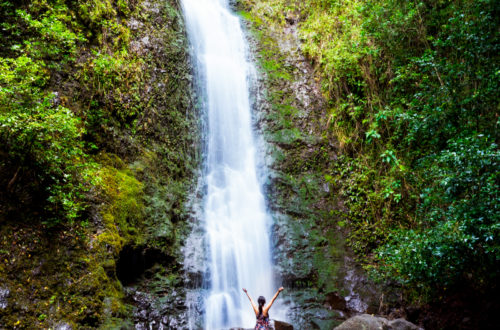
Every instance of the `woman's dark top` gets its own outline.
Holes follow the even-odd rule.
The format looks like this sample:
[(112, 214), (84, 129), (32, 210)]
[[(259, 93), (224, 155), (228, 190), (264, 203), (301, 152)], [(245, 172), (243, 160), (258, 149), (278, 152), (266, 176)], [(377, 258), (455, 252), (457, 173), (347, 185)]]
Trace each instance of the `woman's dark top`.
[(255, 328), (255, 330), (268, 330), (269, 328), (269, 314), (267, 317), (262, 314), (261, 313), (258, 317), (257, 315), (257, 322)]

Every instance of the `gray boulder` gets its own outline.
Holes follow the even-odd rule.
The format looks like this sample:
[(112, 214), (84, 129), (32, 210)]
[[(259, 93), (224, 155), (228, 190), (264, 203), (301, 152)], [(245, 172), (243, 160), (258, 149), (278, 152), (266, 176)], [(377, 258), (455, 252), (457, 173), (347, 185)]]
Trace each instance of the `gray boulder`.
[(388, 319), (367, 314), (362, 314), (353, 317), (347, 320), (334, 329), (337, 330), (423, 330), (423, 329), (402, 318), (393, 320), (388, 320)]
[(402, 318), (397, 318), (399, 319), (392, 320), (388, 322), (389, 328), (389, 329), (400, 330), (423, 330), (423, 328), (419, 327), (412, 323)]

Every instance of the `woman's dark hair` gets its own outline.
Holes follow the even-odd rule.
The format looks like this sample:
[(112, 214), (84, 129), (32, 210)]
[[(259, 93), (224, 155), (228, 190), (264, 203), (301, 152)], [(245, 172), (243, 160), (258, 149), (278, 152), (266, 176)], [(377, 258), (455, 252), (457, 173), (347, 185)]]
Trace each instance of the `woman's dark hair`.
[(266, 302), (264, 297), (263, 296), (259, 296), (258, 300), (259, 308), (259, 316), (263, 315), (262, 314), (262, 309), (265, 303)]

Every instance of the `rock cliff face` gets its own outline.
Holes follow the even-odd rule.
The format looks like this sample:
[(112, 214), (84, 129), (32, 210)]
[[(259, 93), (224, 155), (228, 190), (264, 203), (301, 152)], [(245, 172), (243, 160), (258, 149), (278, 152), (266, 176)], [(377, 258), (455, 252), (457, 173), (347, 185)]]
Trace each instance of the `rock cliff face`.
[[(106, 1), (90, 0), (63, 4), (42, 1), (30, 7), (13, 1), (4, 8), (13, 8), (9, 21), (19, 19), (15, 10), (27, 11), (32, 19), (41, 21), (46, 16), (82, 36), (73, 59), (66, 65), (46, 65), (50, 83), (42, 87), (56, 95), (55, 102), (71, 110), (84, 127), (83, 144), (90, 146), (85, 150), (95, 169), (93, 183), (85, 197), (84, 211), (75, 222), (51, 225), (41, 210), (46, 206), (40, 196), (30, 196), (34, 183), (26, 181), (29, 166), (20, 171), (13, 185), (13, 191), (24, 191), (22, 200), (34, 202), (15, 205), (13, 197), (0, 208), (0, 328), (107, 328), (164, 326), (174, 328), (185, 328), (184, 283), (181, 268), (182, 256), (180, 248), (188, 232), (187, 197), (196, 185), (196, 175), (200, 162), (200, 126), (192, 86), (191, 68), (182, 15), (177, 1)], [(12, 173), (7, 157), (0, 165), (1, 173)], [(51, 53), (39, 61), (57, 61), (60, 57)], [(22, 39), (34, 33), (32, 27), (22, 30)], [(0, 184), (11, 180), (12, 174), (5, 180), (2, 174)], [(2, 49), (2, 56), (10, 56), (6, 49)], [(35, 201), (41, 203), (30, 209)]]
[(295, 32), (294, 21), (290, 20), (286, 26), (276, 26), (266, 21), (264, 15), (249, 5), (240, 13), (247, 26), (250, 46), (258, 71), (254, 85), (256, 125), (262, 136), (261, 146), (264, 156), (262, 161), (269, 170), (262, 173), (269, 205), (274, 221), (273, 231), (274, 257), (277, 273), (288, 291), (281, 298), (289, 308), (288, 316), (298, 328), (332, 328), (351, 314), (369, 311), (376, 312), (380, 308), (379, 294), (373, 284), (368, 281), (354, 261), (346, 246), (337, 215), (343, 211), (342, 201), (335, 196), (335, 188), (324, 179), (328, 168), (336, 159), (336, 141), (327, 139), (323, 131), (326, 126), (325, 117), (326, 105), (318, 87), (318, 81), (309, 63), (303, 58)]
[[(89, 153), (96, 167), (96, 183), (85, 196), (86, 210), (77, 222), (50, 227), (38, 219), (38, 209), (26, 211), (30, 217), (0, 208), (0, 323), (7, 328), (108, 328), (133, 327), (137, 329), (156, 328), (186, 328), (189, 321), (201, 316), (202, 275), (205, 271), (201, 228), (191, 221), (200, 217), (198, 209), (203, 183), (198, 183), (200, 162), (200, 119), (193, 90), (188, 47), (182, 15), (177, 1), (89, 1), (82, 4), (72, 3), (67, 9), (87, 37), (80, 47), (71, 69), (51, 69), (49, 89), (57, 95), (55, 102), (61, 103), (82, 119), (87, 130), (83, 140), (91, 146)], [(297, 328), (332, 328), (353, 313), (379, 311), (383, 306), (374, 287), (356, 266), (346, 248), (337, 214), (343, 210), (342, 202), (336, 198), (335, 189), (325, 179), (326, 170), (336, 159), (336, 142), (323, 136), (325, 107), (314, 72), (302, 56), (294, 33), (294, 19), (289, 19), (286, 27), (272, 28), (256, 13), (240, 12), (247, 28), (251, 52), (258, 70), (253, 83), (255, 125), (261, 134), (262, 168), (261, 175), (274, 223), (273, 230), (275, 272), (288, 291), (279, 299), (289, 309), (288, 317)]]

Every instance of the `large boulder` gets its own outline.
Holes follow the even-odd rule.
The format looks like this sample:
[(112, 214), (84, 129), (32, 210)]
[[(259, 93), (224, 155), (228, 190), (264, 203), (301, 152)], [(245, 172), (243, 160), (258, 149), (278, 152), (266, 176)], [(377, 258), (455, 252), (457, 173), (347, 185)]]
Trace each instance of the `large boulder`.
[(274, 330), (293, 330), (293, 326), (292, 325), (282, 321), (274, 320)]
[(393, 320), (388, 320), (388, 319), (367, 314), (362, 314), (353, 317), (347, 320), (334, 329), (337, 330), (401, 330), (421, 330), (423, 329), (409, 322), (402, 318)]

